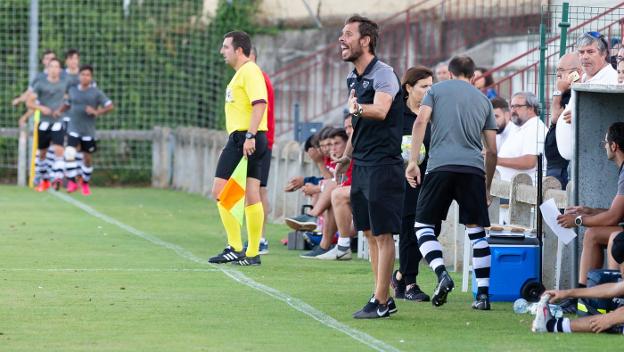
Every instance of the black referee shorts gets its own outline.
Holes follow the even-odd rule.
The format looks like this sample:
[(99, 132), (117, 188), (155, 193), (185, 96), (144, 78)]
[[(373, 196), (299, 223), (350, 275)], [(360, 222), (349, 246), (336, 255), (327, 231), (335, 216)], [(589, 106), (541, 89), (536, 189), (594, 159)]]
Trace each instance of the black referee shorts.
[(367, 166), (353, 165), (352, 182), (350, 196), (354, 223), (357, 230), (362, 231), (371, 230), (373, 235), (392, 234), (399, 234), (401, 230), (404, 190), (404, 180), (402, 163), (395, 165)]
[(262, 167), (261, 177), (260, 179), (261, 183), (261, 187), (267, 187), (269, 175), (270, 167), (272, 156), (272, 150), (267, 148), (267, 150), (263, 157), (261, 161)]
[(38, 149), (44, 149), (48, 148), (51, 144), (63, 146), (64, 145), (65, 133), (62, 122), (59, 121), (51, 123), (45, 122), (40, 122), (38, 130)]
[[(219, 158), (215, 175), (217, 178), (228, 179), (231, 175), (243, 156), (243, 145), (246, 139), (245, 137), (246, 131), (235, 131), (229, 135), (226, 145), (222, 151)], [(247, 177), (249, 177), (261, 180), (262, 172), (262, 161), (267, 151), (267, 140), (265, 132), (258, 132), (255, 139), (256, 141), (255, 145), (256, 149), (254, 153), (248, 157), (248, 164)]]
[(445, 220), (450, 206), (453, 200), (457, 200), (459, 207), (459, 222), (463, 224), (475, 224), (482, 227), (486, 227), (490, 226), (487, 203), (485, 184), (485, 177), (474, 174), (443, 171), (434, 172), (425, 175), (420, 191), (416, 212), (416, 222), (427, 224), (436, 224), (441, 221)]

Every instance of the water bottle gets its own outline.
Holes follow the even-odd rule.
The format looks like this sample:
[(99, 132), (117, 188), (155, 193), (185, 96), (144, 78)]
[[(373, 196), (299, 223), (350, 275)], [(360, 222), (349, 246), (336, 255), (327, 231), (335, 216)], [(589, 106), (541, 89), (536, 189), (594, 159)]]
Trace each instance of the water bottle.
[[(519, 298), (514, 302), (513, 307), (514, 313), (518, 314), (522, 314), (529, 313), (535, 316), (536, 312), (538, 303), (537, 302), (529, 304), (525, 299)], [(561, 318), (563, 315), (563, 311), (560, 305), (549, 304), (549, 308), (552, 316), (556, 318)]]

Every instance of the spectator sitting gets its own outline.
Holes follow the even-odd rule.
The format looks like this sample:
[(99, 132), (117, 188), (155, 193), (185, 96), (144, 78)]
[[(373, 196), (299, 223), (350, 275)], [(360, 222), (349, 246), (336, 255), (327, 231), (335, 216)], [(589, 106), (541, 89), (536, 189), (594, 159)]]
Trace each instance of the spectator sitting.
[(496, 97), (491, 100), (493, 106), (496, 123), (498, 128), (496, 138), (497, 150), (500, 151), (503, 144), (511, 134), (515, 133), (518, 129), (518, 126), (511, 121), (511, 114), (508, 102), (504, 98), (500, 97)]
[(561, 57), (558, 63), (556, 71), (556, 90), (553, 94), (551, 106), (551, 116), (550, 125), (545, 140), (544, 150), (547, 163), (547, 176), (553, 176), (559, 180), (564, 190), (569, 180), (568, 173), (568, 169), (569, 161), (562, 157), (557, 147), (556, 127), (559, 117), (569, 102), (571, 97), (571, 85), (580, 79), (582, 70), (579, 58), (576, 53), (568, 53)]
[(482, 67), (475, 68), (473, 80), (473, 85), (478, 89), (490, 99), (497, 97), (497, 91), (491, 86), (495, 83), (491, 74), (484, 76), (484, 75), (488, 70)]
[(545, 133), (545, 125), (537, 115), (539, 111), (539, 103), (536, 96), (532, 93), (528, 92), (520, 92), (513, 95), (511, 102), (511, 116), (512, 122), (519, 126), (518, 130), (509, 136), (498, 153), (497, 171), (498, 169), (502, 180), (509, 181), (518, 173), (526, 173), (530, 175), (535, 182), (536, 175), (537, 157), (543, 150), (543, 145)]
[[(569, 228), (585, 225), (586, 229), (583, 239), (583, 245), (580, 262), (578, 287), (585, 287), (587, 282), (587, 275), (590, 270), (602, 267), (604, 261), (603, 256), (603, 247), (607, 246), (610, 235), (614, 232), (622, 230), (617, 224), (624, 218), (624, 172), (622, 166), (624, 166), (624, 122), (616, 122), (609, 127), (605, 138), (604, 145), (608, 159), (613, 161), (619, 168), (618, 189), (609, 209), (599, 209), (577, 206), (566, 209), (565, 213), (557, 218), (559, 225)], [(609, 267), (614, 269), (614, 263), (610, 262)]]
[[(317, 223), (317, 218), (323, 215), (322, 239), (320, 245), (311, 251), (302, 255), (303, 258), (313, 258), (323, 254), (329, 251), (337, 229), (335, 215), (331, 206), (332, 192), (339, 186), (343, 184), (343, 180), (338, 180), (336, 173), (335, 162), (331, 161), (328, 165), (328, 169), (334, 176), (331, 181), (324, 180), (324, 186), (318, 200), (312, 209), (306, 214), (291, 218), (285, 219), (287, 225), (296, 230), (301, 230), (301, 224), (308, 223)], [(327, 136), (330, 141), (330, 157), (337, 160), (344, 152), (348, 138), (344, 129), (333, 129)], [(345, 174), (350, 177), (350, 170)]]
[(450, 73), (448, 69), (448, 64), (445, 62), (440, 62), (435, 68), (435, 74), (436, 82), (439, 82), (443, 81), (448, 80), (452, 77), (450, 77)]
[[(304, 184), (301, 188), (302, 193), (309, 197), (312, 197), (314, 207), (322, 213), (330, 205), (331, 195), (331, 191), (336, 185), (333, 179), (333, 174), (329, 171), (332, 167), (333, 163), (330, 156), (331, 147), (333, 140), (329, 135), (334, 131), (333, 127), (328, 126), (319, 131), (319, 149), (323, 159), (315, 161), (323, 177), (323, 179), (317, 184)], [(317, 218), (306, 214), (302, 214), (297, 216), (286, 218), (285, 223), (294, 230), (309, 231), (316, 229), (317, 225)]]
[[(551, 316), (548, 306), (548, 299), (552, 304), (562, 300), (568, 300), (582, 298), (615, 299), (624, 296), (624, 280), (613, 283), (607, 283), (588, 288), (576, 288), (568, 290), (556, 290), (546, 291), (538, 305), (535, 318), (532, 325), (532, 332), (544, 332), (567, 333), (589, 332), (598, 333), (602, 332), (624, 334), (624, 306), (621, 299), (617, 300), (619, 307), (615, 310), (604, 314), (592, 315), (573, 320), (564, 317), (557, 319)], [(624, 271), (624, 232), (616, 232), (611, 235), (609, 257), (618, 267), (623, 277)]]
[[(319, 149), (319, 134), (317, 133), (312, 135), (305, 141), (304, 146), (304, 150), (306, 153), (315, 164), (323, 163), (324, 159), (322, 154)], [(297, 190), (304, 186), (305, 184), (309, 183), (314, 185), (318, 185), (323, 178), (322, 177), (310, 176), (306, 177), (302, 176), (296, 176), (291, 178), (284, 188), (284, 192), (292, 192)]]
[[(344, 175), (343, 182), (338, 185), (332, 192), (331, 197), (331, 205), (339, 234), (337, 245), (325, 253), (315, 257), (316, 259), (327, 260), (349, 260), (352, 256), (350, 244), (351, 244), (351, 239), (356, 233), (353, 223), (353, 218), (350, 199), (352, 162)], [(341, 133), (336, 133), (332, 154), (339, 157), (343, 154), (347, 141)], [(351, 115), (349, 113), (344, 121), (346, 135), (350, 137), (353, 131), (351, 119)]]
[(618, 61), (617, 65), (618, 83), (620, 84), (624, 84), (624, 59)]

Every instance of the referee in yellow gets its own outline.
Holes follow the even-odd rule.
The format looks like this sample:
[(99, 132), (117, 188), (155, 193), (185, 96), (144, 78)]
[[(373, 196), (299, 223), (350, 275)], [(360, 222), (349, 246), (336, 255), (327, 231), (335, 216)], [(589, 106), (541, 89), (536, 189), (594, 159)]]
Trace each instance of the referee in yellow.
[(260, 265), (259, 244), (262, 234), (264, 215), (260, 194), (260, 180), (262, 173), (262, 159), (267, 150), (267, 89), (261, 69), (249, 58), (252, 46), (249, 34), (238, 30), (225, 34), (221, 51), (225, 62), (237, 71), (227, 86), (225, 97), (226, 130), (230, 134), (227, 143), (220, 155), (212, 190), (213, 197), (218, 200), (218, 196), (243, 156), (248, 158), (245, 201), (245, 214), (248, 237), (248, 247), (244, 254), (240, 227), (235, 217), (218, 204), (219, 213), (227, 234), (228, 246), (219, 254), (209, 259), (211, 263), (231, 263), (239, 265)]

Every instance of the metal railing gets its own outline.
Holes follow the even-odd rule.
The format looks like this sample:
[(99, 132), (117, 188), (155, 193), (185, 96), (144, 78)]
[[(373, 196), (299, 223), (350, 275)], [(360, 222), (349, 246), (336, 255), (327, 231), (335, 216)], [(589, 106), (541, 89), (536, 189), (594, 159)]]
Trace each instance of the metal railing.
[[(415, 64), (430, 66), (447, 59), (454, 53), (465, 50), (493, 37), (526, 34), (526, 28), (539, 25), (539, 16), (542, 0), (421, 0), (404, 10), (379, 21), (381, 28), (380, 38), (377, 50), (378, 57), (392, 66), (400, 76), (407, 68)], [(302, 122), (312, 121), (339, 115), (346, 102), (347, 92), (345, 78), (351, 69), (350, 65), (341, 61), (337, 40), (332, 43), (284, 66), (272, 74), (275, 92), (276, 136), (284, 135), (293, 129), (295, 102), (299, 105)]]

